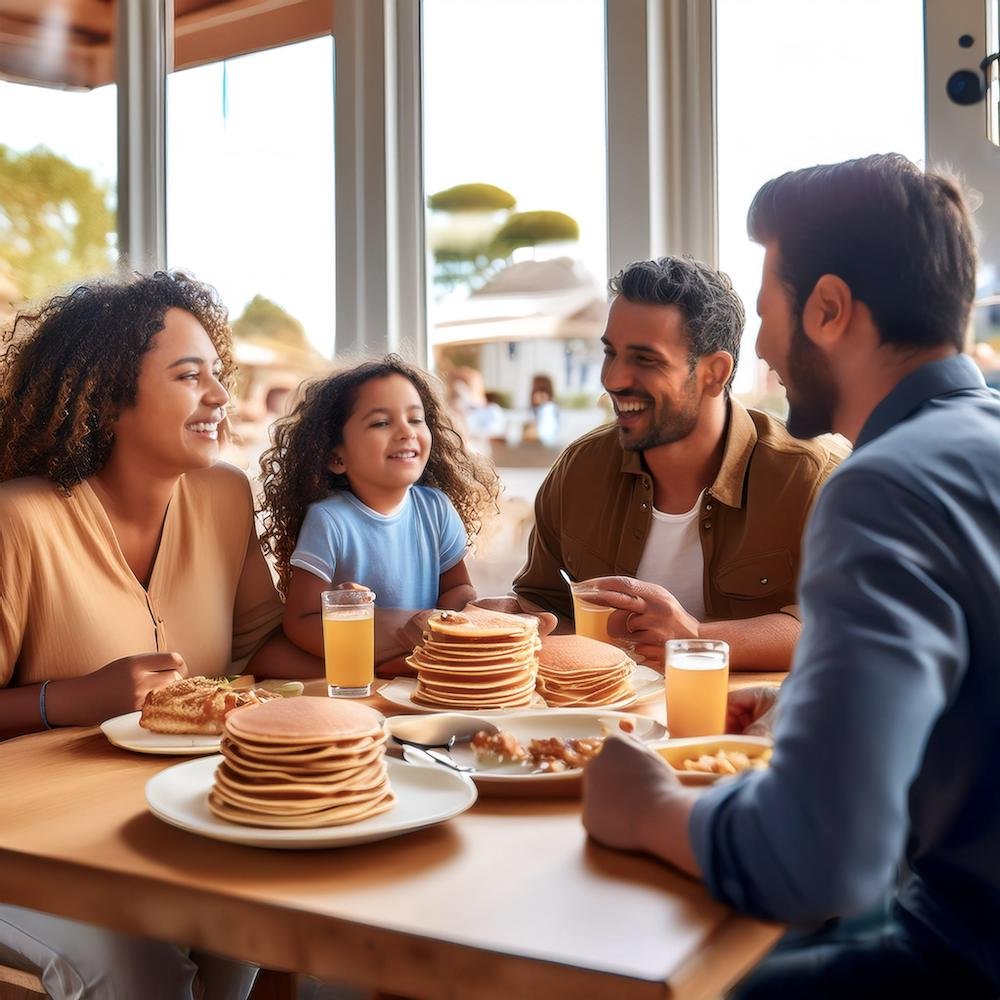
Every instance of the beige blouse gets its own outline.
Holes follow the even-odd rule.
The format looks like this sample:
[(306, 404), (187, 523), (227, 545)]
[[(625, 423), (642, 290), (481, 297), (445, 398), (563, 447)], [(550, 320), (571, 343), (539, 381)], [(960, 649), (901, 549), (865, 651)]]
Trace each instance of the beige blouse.
[(148, 590), (139, 583), (126, 563), (104, 508), (87, 481), (74, 486), (68, 498), (48, 480), (32, 477), (0, 483), (0, 687), (84, 675), (120, 657), (147, 652), (177, 651), (185, 658), (191, 676), (242, 672), (249, 658), (279, 626), (283, 610), (256, 538), (249, 482), (240, 470), (221, 464), (182, 476), (171, 497)]

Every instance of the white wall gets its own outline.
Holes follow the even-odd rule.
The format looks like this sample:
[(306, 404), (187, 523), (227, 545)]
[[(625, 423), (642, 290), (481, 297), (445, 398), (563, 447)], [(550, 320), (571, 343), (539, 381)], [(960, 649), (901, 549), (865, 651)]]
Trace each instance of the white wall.
[[(986, 102), (961, 107), (948, 100), (945, 87), (948, 77), (958, 69), (975, 69), (987, 53), (986, 5), (1000, 0), (925, 0), (926, 35), (927, 165), (930, 169), (947, 167), (958, 173), (983, 201), (973, 214), (980, 236), (980, 295), (1000, 292), (1000, 149), (986, 138)], [(958, 38), (969, 33), (976, 41), (969, 50), (959, 47)], [(891, 67), (887, 66), (886, 78), (877, 85), (888, 86), (891, 81)]]

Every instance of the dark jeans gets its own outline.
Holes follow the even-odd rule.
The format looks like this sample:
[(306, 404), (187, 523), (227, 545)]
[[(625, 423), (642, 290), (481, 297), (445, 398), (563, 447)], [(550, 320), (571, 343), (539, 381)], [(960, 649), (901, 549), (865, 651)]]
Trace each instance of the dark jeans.
[(839, 927), (809, 936), (783, 939), (766, 959), (729, 994), (728, 1000), (894, 1000), (995, 1000), (1000, 994), (974, 970), (950, 953), (938, 939), (898, 908), (877, 927), (846, 936)]

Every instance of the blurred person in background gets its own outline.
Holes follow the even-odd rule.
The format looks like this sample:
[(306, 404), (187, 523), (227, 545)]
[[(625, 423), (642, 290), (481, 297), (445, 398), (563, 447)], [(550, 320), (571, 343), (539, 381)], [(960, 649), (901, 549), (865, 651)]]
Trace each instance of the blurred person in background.
[(530, 403), (531, 419), (524, 432), (525, 440), (535, 440), (547, 447), (553, 447), (557, 445), (560, 425), (558, 405), (555, 400), (554, 386), (550, 375), (536, 374), (532, 379), (530, 394)]

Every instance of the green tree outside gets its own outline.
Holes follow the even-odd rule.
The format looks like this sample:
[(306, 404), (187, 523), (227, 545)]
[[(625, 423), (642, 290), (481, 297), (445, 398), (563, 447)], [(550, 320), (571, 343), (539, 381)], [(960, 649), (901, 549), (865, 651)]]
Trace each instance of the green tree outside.
[(91, 276), (109, 272), (115, 265), (116, 226), (113, 189), (96, 179), (91, 172), (41, 146), (20, 153), (0, 143), (0, 267), (9, 273), (20, 300), (32, 300), (52, 291)]
[(548, 210), (516, 212), (516, 198), (504, 189), (485, 183), (466, 183), (432, 194), (428, 198), (428, 205), (435, 217), (431, 225), (431, 246), (434, 258), (434, 286), (441, 296), (458, 287), (479, 288), (508, 263), (515, 250), (551, 242), (576, 241), (579, 237), (579, 226), (573, 218), (561, 212)]

